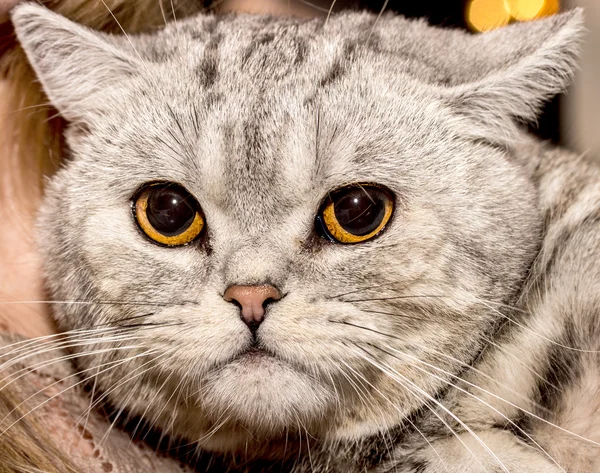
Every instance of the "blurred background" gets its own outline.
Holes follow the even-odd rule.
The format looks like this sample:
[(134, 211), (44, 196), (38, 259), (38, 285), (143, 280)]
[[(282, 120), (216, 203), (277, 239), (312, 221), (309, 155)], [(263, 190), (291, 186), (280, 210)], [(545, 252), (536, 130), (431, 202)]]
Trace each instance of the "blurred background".
[(466, 29), (475, 33), (500, 27), (514, 21), (529, 21), (576, 7), (584, 7), (587, 31), (578, 71), (575, 82), (567, 92), (548, 103), (538, 123), (530, 128), (541, 137), (581, 153), (586, 153), (600, 160), (600, 0), (370, 0), (214, 0), (213, 5), (219, 4), (221, 10), (263, 11), (267, 8), (274, 13), (292, 13), (302, 15), (325, 15), (345, 9), (365, 9), (373, 11), (394, 11), (409, 17), (425, 17), (432, 24)]

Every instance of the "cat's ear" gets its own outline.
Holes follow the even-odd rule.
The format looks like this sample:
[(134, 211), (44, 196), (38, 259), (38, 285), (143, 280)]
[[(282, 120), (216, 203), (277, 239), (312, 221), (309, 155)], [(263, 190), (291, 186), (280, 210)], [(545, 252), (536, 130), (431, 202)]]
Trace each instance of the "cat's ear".
[(464, 66), (471, 68), (465, 75), (468, 80), (443, 90), (443, 97), (467, 124), (465, 131), (474, 137), (509, 143), (515, 135), (517, 122), (530, 122), (535, 121), (543, 104), (553, 96), (565, 90), (574, 73), (583, 30), (583, 10), (576, 9), (571, 11), (531, 23), (517, 23), (496, 31), (472, 36), (468, 46), (472, 51), (479, 51), (480, 57), (473, 56)]
[(139, 68), (140, 60), (131, 47), (120, 44), (120, 38), (99, 33), (77, 24), (41, 6), (28, 2), (15, 8), (12, 13), (12, 19), (17, 37), (51, 102), (68, 121), (85, 122), (102, 111), (101, 91), (118, 87), (121, 79), (133, 76)]

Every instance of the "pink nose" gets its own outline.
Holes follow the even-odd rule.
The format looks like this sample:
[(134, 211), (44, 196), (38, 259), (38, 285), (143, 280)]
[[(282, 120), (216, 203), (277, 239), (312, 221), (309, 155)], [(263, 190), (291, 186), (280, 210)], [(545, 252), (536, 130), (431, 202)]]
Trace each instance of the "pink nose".
[(265, 306), (267, 302), (281, 300), (281, 294), (278, 289), (270, 285), (254, 286), (247, 286), (236, 285), (228, 287), (223, 296), (224, 300), (231, 302), (237, 302), (241, 308), (241, 316), (243, 321), (254, 331), (263, 320), (265, 315)]

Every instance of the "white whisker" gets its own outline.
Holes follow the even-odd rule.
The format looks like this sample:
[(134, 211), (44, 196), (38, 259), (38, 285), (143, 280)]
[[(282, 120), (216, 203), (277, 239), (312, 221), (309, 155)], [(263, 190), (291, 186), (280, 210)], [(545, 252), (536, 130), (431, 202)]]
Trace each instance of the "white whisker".
[[(505, 473), (511, 473), (503, 463), (484, 441), (467, 425), (457, 416), (423, 389), (417, 385), (388, 365), (383, 366), (361, 353), (356, 351), (357, 355), (395, 380), (404, 386), (408, 385), (437, 406), (456, 421), (462, 427), (479, 443), (498, 464)], [(487, 471), (484, 466), (474, 453), (468, 447), (456, 433), (455, 436), (470, 453), (483, 469)], [(443, 422), (445, 422), (432, 408), (430, 411)], [(373, 356), (365, 350), (361, 349), (371, 356)], [(448, 428), (450, 427), (446, 424)]]

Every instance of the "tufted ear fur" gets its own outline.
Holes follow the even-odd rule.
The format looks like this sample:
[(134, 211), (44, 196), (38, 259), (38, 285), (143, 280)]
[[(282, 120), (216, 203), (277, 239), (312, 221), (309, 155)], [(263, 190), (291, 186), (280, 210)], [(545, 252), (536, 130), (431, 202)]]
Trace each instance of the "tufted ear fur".
[[(466, 122), (465, 132), (478, 139), (509, 144), (517, 130), (516, 123), (534, 121), (545, 101), (564, 90), (571, 80), (574, 73), (583, 27), (583, 13), (580, 8), (535, 22), (515, 24), (496, 31), (472, 36), (472, 43), (468, 45), (474, 51), (480, 51), (480, 56), (464, 66), (471, 68), (470, 80), (444, 89), (442, 93), (445, 101)], [(475, 76), (480, 70), (480, 77)]]
[(122, 44), (121, 38), (100, 33), (79, 25), (37, 4), (25, 3), (15, 8), (12, 13), (12, 20), (18, 38), (46, 93), (53, 104), (67, 120), (74, 122), (87, 122), (106, 105), (98, 97), (100, 91), (107, 89), (118, 90), (120, 79), (133, 76), (140, 67), (142, 62), (133, 51), (133, 47)]

